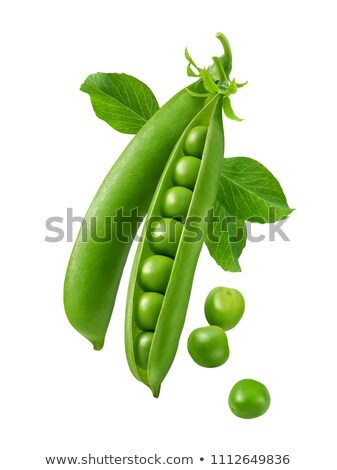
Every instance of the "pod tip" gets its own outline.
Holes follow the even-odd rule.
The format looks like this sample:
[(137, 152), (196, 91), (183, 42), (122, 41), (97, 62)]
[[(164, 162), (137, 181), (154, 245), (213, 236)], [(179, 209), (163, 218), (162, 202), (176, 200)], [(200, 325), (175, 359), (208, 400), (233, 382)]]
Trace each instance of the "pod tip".
[(157, 388), (151, 388), (153, 395), (154, 398), (158, 398), (160, 393), (160, 386)]
[(104, 342), (98, 341), (91, 341), (93, 345), (94, 350), (97, 351), (101, 350), (103, 348), (104, 344)]

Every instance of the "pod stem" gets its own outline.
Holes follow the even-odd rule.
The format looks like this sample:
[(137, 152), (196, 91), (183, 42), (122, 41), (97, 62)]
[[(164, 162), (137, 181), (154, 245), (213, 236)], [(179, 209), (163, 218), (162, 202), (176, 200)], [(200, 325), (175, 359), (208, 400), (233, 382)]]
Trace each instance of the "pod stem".
[(219, 32), (216, 35), (216, 37), (221, 43), (224, 49), (223, 60), (224, 69), (227, 77), (229, 77), (229, 75), (232, 69), (232, 54), (229, 42), (225, 35), (223, 33)]

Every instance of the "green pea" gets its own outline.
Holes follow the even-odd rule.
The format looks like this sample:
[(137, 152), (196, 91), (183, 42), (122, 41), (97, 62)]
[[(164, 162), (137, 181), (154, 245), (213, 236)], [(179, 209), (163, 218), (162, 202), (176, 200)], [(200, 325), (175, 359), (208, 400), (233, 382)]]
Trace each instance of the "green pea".
[(153, 338), (153, 332), (142, 332), (135, 337), (134, 344), (134, 354), (136, 363), (140, 368), (145, 369), (147, 368), (149, 357), (151, 347)]
[(192, 191), (186, 188), (178, 186), (176, 186), (167, 190), (163, 196), (161, 204), (161, 212), (164, 217), (168, 217), (175, 218), (182, 220), (186, 218), (190, 205), (193, 193)]
[(197, 328), (191, 333), (188, 339), (188, 351), (194, 361), (201, 366), (211, 368), (223, 365), (227, 360), (229, 356), (229, 350), (227, 336), (224, 330), (216, 326), (207, 326), (205, 327)]
[(157, 322), (164, 298), (162, 294), (154, 292), (144, 292), (139, 298), (137, 307), (135, 311), (134, 319), (136, 324), (141, 330), (146, 331), (154, 331)]
[(149, 224), (148, 231), (148, 240), (149, 246), (152, 251), (157, 254), (168, 256), (174, 258), (177, 251), (183, 229), (184, 227), (182, 223), (174, 219), (168, 218), (162, 218), (153, 221)]
[(186, 187), (191, 190), (193, 190), (195, 186), (199, 172), (201, 163), (200, 159), (194, 157), (186, 156), (179, 159), (176, 163), (173, 170), (172, 181), (174, 185)]
[(158, 292), (164, 294), (168, 283), (173, 265), (173, 260), (169, 257), (158, 255), (154, 255), (145, 259), (143, 263), (140, 268), (138, 280), (141, 288), (145, 291), (149, 291)]
[(235, 384), (230, 393), (228, 402), (231, 410), (238, 417), (246, 419), (250, 419), (258, 417), (264, 414), (268, 409), (270, 405), (270, 395), (267, 388), (260, 382), (250, 379), (243, 379)]
[(206, 126), (196, 126), (190, 131), (186, 138), (184, 149), (186, 155), (190, 155), (196, 157), (202, 157), (208, 130)]
[(235, 327), (243, 316), (245, 305), (244, 299), (241, 293), (235, 289), (223, 287), (217, 287), (212, 289), (208, 295), (205, 302), (205, 315), (207, 320), (210, 325), (215, 325), (220, 327), (227, 331)]

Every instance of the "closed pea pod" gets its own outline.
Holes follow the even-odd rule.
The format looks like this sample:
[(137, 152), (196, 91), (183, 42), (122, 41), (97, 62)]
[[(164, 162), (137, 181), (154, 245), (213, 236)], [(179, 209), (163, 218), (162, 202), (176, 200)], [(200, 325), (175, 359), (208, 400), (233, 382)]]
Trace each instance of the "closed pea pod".
[[(137, 218), (141, 220), (145, 215), (163, 169), (178, 138), (188, 123), (203, 107), (204, 99), (192, 96), (184, 89), (163, 106), (143, 127), (133, 139), (113, 166), (100, 187), (89, 208), (71, 254), (64, 283), (64, 305), (68, 319), (74, 328), (91, 342), (96, 350), (102, 349), (123, 270), (129, 251), (137, 230)], [(189, 90), (203, 90), (202, 83), (196, 82)], [(122, 224), (122, 217), (134, 218), (132, 223)]]
[[(151, 290), (153, 286), (142, 281), (143, 266), (155, 256), (146, 235), (147, 227), (143, 229), (143, 239), (137, 250), (129, 285), (126, 315), (125, 335), (127, 359), (131, 370), (135, 377), (143, 382), (151, 388), (155, 397), (159, 396), (160, 386), (170, 368), (176, 353), (185, 319), (195, 269), (202, 245), (205, 226), (205, 217), (215, 198), (224, 150), (224, 141), (222, 121), (222, 98), (216, 95), (190, 123), (182, 135), (173, 151), (159, 183), (148, 214), (148, 221), (153, 217), (176, 217), (193, 221), (193, 229), (187, 222), (183, 227), (177, 249), (172, 260), (172, 265), (167, 285), (158, 292), (164, 296), (148, 352), (148, 343), (143, 348), (148, 354), (147, 362), (136, 360), (139, 355), (139, 344), (138, 335), (143, 334), (135, 320), (137, 316), (136, 311), (139, 300), (146, 290)], [(184, 158), (189, 136), (195, 134), (194, 129), (202, 128), (202, 139), (193, 139), (194, 147), (188, 156), (201, 159), (200, 167), (193, 190), (179, 186), (173, 186), (174, 173), (178, 160)], [(165, 203), (167, 194), (178, 187), (191, 193), (186, 213), (168, 213)], [(155, 275), (151, 282), (157, 282)], [(177, 206), (182, 202), (178, 199)], [(146, 362), (146, 368), (142, 367)]]

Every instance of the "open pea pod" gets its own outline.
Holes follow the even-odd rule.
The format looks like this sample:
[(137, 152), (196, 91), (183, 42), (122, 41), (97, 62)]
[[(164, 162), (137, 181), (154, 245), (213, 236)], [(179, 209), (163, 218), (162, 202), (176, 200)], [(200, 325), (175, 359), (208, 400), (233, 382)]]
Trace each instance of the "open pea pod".
[[(203, 235), (206, 228), (205, 217), (215, 198), (224, 154), (224, 135), (222, 121), (222, 96), (216, 95), (208, 103), (191, 121), (179, 139), (169, 159), (158, 185), (145, 223), (132, 270), (127, 299), (125, 333), (126, 354), (129, 366), (134, 376), (151, 388), (154, 396), (158, 398), (161, 385), (173, 362), (178, 346), (185, 319), (195, 270), (203, 242)], [(149, 235), (153, 221), (160, 225), (161, 221), (165, 221), (162, 236), (169, 242), (172, 231), (165, 233), (165, 227), (170, 220), (182, 229), (173, 232), (178, 236), (178, 240), (171, 243), (160, 244), (156, 247)], [(158, 310), (156, 320), (153, 324), (146, 318), (139, 322), (139, 313), (142, 303), (148, 305), (149, 295)], [(191, 175), (185, 174), (178, 169), (186, 161), (190, 165)], [(202, 140), (201, 153), (197, 148)], [(151, 275), (151, 265), (155, 269)]]

